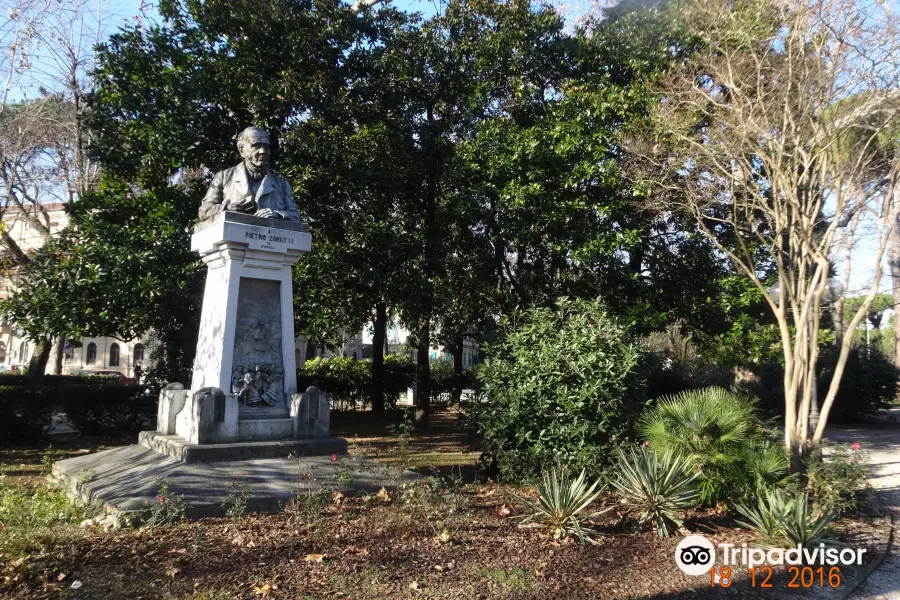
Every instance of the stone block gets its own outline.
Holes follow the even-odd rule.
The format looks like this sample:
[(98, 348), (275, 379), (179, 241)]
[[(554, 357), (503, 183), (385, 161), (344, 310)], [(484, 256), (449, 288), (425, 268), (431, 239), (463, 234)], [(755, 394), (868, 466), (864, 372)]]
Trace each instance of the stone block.
[(330, 426), (330, 406), (328, 396), (312, 385), (305, 394), (293, 394), (291, 405), (291, 417), (294, 421), (294, 439), (328, 438)]
[(175, 434), (194, 444), (231, 442), (238, 440), (238, 415), (239, 409), (237, 396), (233, 394), (220, 394), (205, 390), (192, 391), (185, 402), (184, 406), (176, 418), (176, 427)]
[(164, 434), (176, 434), (176, 418), (183, 408), (188, 394), (188, 390), (168, 389), (163, 389), (160, 393), (157, 418), (157, 432)]

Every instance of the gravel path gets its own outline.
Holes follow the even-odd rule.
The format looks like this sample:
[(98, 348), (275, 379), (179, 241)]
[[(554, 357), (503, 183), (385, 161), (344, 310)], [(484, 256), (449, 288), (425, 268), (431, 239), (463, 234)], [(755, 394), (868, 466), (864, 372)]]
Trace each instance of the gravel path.
[[(869, 455), (872, 471), (870, 478), (872, 486), (879, 491), (881, 502), (893, 512), (896, 519), (900, 524), (900, 423), (887, 421), (868, 424), (856, 427), (842, 427), (829, 430), (825, 436), (832, 440), (851, 443), (858, 442)], [(895, 538), (892, 550), (880, 567), (852, 594), (848, 600), (900, 600), (900, 555), (898, 551), (899, 540)], [(900, 411), (893, 409), (888, 412), (888, 419), (900, 420)]]

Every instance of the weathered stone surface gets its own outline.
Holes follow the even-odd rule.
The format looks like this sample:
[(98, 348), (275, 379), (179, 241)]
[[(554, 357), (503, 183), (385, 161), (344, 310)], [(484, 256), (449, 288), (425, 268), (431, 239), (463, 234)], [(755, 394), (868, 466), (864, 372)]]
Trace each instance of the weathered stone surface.
[(273, 394), (276, 405), (284, 406), (284, 373), (282, 340), (281, 297), (281, 281), (251, 278), (242, 278), (239, 285), (232, 365), (231, 391), (237, 392), (244, 387), (243, 378), (249, 373), (253, 379), (254, 374), (263, 376), (265, 389), (260, 391), (260, 395), (264, 397), (267, 392)]
[(179, 413), (182, 411), (188, 395), (188, 391), (182, 388), (184, 387), (171, 389), (167, 388), (161, 390), (158, 406), (157, 423), (157, 431), (164, 434), (176, 434), (176, 419)]
[(98, 501), (121, 512), (145, 510), (158, 500), (157, 495), (162, 481), (166, 482), (170, 494), (184, 499), (190, 517), (223, 516), (228, 506), (230, 491), (247, 487), (247, 510), (254, 511), (278, 512), (290, 498), (322, 489), (342, 489), (343, 472), (350, 475), (346, 491), (373, 491), (422, 478), (408, 471), (399, 473), (392, 467), (357, 457), (332, 461), (330, 456), (294, 458), (278, 458), (187, 464), (139, 445), (133, 445), (60, 461), (54, 464), (53, 473), (71, 493), (86, 502)]
[(303, 439), (328, 438), (330, 425), (330, 406), (328, 395), (322, 392), (316, 386), (310, 386), (305, 393), (292, 395), (291, 415), (295, 420), (294, 438)]
[(322, 439), (243, 442), (220, 444), (190, 444), (179, 436), (165, 435), (155, 432), (146, 431), (139, 434), (139, 444), (153, 450), (185, 463), (230, 461), (263, 458), (282, 458), (292, 455), (296, 457), (305, 456), (344, 455), (347, 451), (347, 441), (341, 438), (326, 438)]

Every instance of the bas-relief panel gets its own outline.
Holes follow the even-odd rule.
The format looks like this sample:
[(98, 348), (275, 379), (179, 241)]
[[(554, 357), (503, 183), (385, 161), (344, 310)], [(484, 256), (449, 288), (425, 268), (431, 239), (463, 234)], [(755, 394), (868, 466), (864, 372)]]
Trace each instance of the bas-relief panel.
[(235, 337), (232, 374), (232, 392), (237, 393), (246, 387), (245, 376), (256, 371), (258, 365), (265, 374), (265, 377), (251, 377), (258, 385), (261, 379), (267, 388), (259, 393), (265, 399), (267, 389), (271, 397), (277, 405), (284, 406), (284, 372), (282, 352), (281, 311), (280, 281), (249, 278), (240, 278), (235, 329)]

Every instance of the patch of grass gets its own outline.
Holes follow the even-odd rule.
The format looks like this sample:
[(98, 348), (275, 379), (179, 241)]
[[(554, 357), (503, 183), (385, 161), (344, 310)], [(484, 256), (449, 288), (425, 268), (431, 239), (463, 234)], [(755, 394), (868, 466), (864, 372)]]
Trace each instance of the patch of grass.
[(238, 597), (223, 591), (211, 591), (195, 592), (189, 595), (183, 597), (183, 600), (238, 600)]
[(486, 578), (492, 582), (504, 586), (511, 592), (530, 592), (534, 586), (534, 577), (527, 571), (518, 567), (514, 567), (509, 569), (484, 569), (478, 572), (479, 576)]

